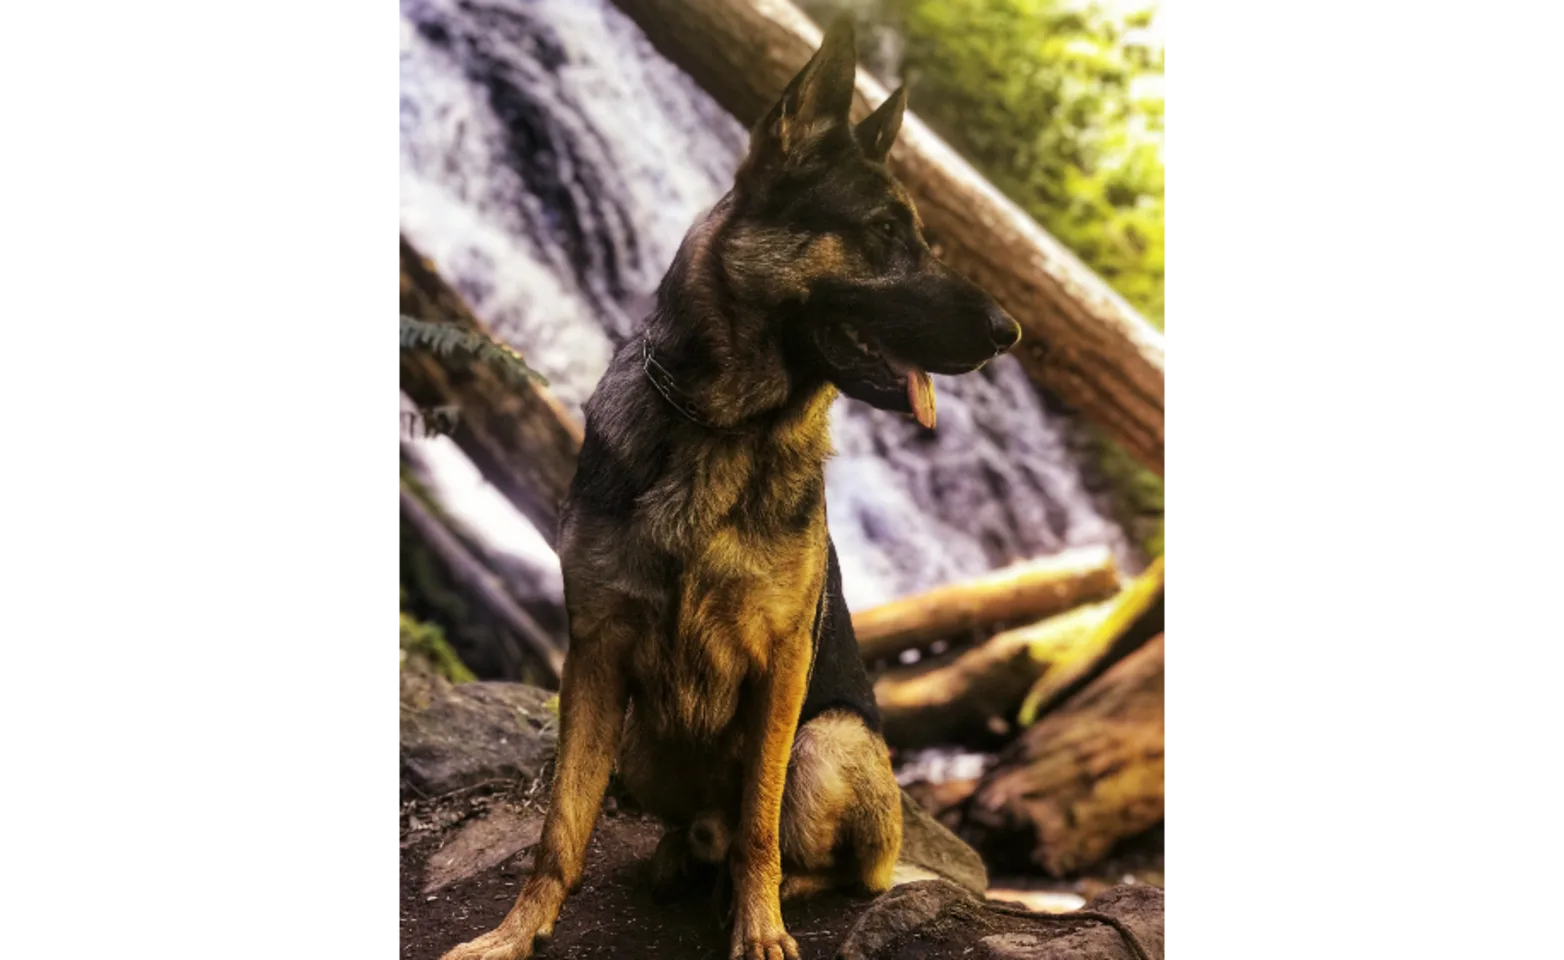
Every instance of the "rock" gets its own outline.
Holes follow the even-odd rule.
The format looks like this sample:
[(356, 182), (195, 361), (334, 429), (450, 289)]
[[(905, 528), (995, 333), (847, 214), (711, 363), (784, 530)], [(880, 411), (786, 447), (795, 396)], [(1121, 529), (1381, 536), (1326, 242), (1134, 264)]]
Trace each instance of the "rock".
[(897, 886), (882, 896), (863, 913), (848, 933), (837, 953), (838, 960), (887, 960), (899, 955), (896, 949), (901, 941), (914, 934), (923, 939), (948, 927), (958, 928), (974, 924), (981, 911), (981, 903), (969, 891), (946, 880), (930, 880)]
[[(838, 960), (894, 960), (910, 953), (910, 945), (916, 941), (918, 957), (983, 957), (998, 960), (1139, 960), (1134, 948), (1116, 927), (1083, 913), (1032, 913), (1020, 907), (980, 902), (967, 891), (947, 881), (937, 880), (899, 886), (880, 898), (859, 916), (836, 954)], [(1115, 918), (1128, 929), (1150, 960), (1163, 958), (1163, 894), (1159, 888), (1135, 885), (1114, 888), (1088, 905), (1090, 911)]]
[[(1111, 888), (1088, 903), (1086, 909), (1116, 917), (1134, 933), (1152, 958), (1162, 958), (1165, 949), (1164, 924), (1165, 895), (1162, 888), (1147, 884), (1137, 883), (1120, 885)], [(1065, 954), (1050, 954), (1064, 960)]]
[[(1033, 914), (1023, 917), (1012, 914), (1005, 919), (1018, 924), (996, 940), (992, 936), (981, 941), (990, 952), (986, 955), (1005, 960), (1136, 960), (1136, 955), (1121, 933), (1105, 923), (1088, 919), (1077, 913)], [(1123, 885), (1111, 889), (1087, 905), (1086, 911), (1110, 916), (1121, 922), (1144, 950), (1149, 960), (1161, 960), (1164, 955), (1163, 915), (1164, 902), (1162, 889), (1146, 885)]]
[(451, 839), (428, 857), (424, 873), (424, 893), (434, 893), (496, 867), (537, 842), (541, 836), (544, 817), (541, 813), (520, 813), (502, 805), (493, 809), (488, 816), (466, 822)]
[(557, 716), (544, 705), (554, 696), (547, 690), (520, 684), (494, 682), (450, 683), (441, 676), (401, 672), (401, 763), (403, 796), (434, 796), (493, 780), (531, 781), (537, 779), (554, 755), (557, 743)]
[(1010, 933), (989, 936), (981, 939), (978, 944), (986, 951), (982, 956), (996, 960), (1024, 960), (1036, 956), (1036, 951), (1041, 948), (1041, 943), (1035, 935), (1027, 933)]
[(933, 817), (903, 790), (902, 794), (903, 841), (900, 863), (913, 866), (948, 880), (980, 896), (986, 891), (988, 884), (986, 868), (979, 854)]

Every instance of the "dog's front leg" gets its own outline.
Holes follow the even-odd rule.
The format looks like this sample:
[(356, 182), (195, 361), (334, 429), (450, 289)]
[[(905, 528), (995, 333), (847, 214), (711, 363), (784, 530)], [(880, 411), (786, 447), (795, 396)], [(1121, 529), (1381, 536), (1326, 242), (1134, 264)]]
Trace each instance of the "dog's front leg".
[(778, 639), (769, 662), (755, 685), (755, 695), (747, 709), (745, 778), (738, 837), (730, 857), (735, 891), (735, 918), (730, 951), (731, 960), (798, 960), (798, 947), (782, 923), (779, 889), (782, 878), (779, 841), (780, 816), (789, 759), (807, 684), (812, 637), (806, 632)]
[(586, 848), (603, 798), (622, 729), (627, 704), (625, 677), (617, 656), (610, 656), (603, 646), (573, 638), (571, 656), (567, 657), (560, 692), (560, 744), (550, 803), (532, 874), (524, 884), (515, 904), (496, 930), (448, 951), (441, 960), (518, 960), (531, 956), (534, 938), (549, 935), (567, 893), (576, 886), (582, 875)]

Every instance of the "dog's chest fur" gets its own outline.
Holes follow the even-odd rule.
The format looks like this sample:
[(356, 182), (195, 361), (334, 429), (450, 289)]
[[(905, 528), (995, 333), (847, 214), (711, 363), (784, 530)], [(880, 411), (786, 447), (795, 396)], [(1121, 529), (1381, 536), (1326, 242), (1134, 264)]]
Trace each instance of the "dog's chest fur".
[(685, 421), (652, 391), (631, 354), (622, 351), (588, 406), (588, 434), (564, 516), (560, 545), (574, 643), (606, 644), (602, 654), (628, 656), (633, 712), (659, 739), (710, 742), (727, 739), (748, 680), (763, 675), (778, 643), (807, 643), (825, 573), (826, 547), (823, 463), (829, 452), (829, 390), (802, 399), (759, 429), (736, 435), (715, 434)]

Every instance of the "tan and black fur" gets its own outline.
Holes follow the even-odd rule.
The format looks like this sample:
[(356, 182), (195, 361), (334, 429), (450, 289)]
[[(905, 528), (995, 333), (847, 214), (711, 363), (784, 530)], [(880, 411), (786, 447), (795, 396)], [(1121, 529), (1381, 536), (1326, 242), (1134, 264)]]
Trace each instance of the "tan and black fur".
[(729, 865), (733, 897), (732, 957), (778, 960), (799, 955), (781, 920), (780, 898), (843, 884), (879, 892), (889, 887), (901, 840), (900, 798), (845, 606), (826, 526), (823, 465), (830, 452), (829, 409), (838, 391), (888, 409), (913, 412), (912, 386), (927, 371), (956, 374), (974, 369), (1015, 342), (1020, 330), (986, 295), (931, 257), (911, 202), (884, 165), (906, 102), (900, 91), (855, 128), (848, 120), (855, 60), (849, 27), (830, 30), (819, 51), (756, 128), (733, 190), (689, 233), (661, 287), (643, 338), (621, 348), (586, 407), (587, 435), (562, 517), (560, 544), (571, 638), (561, 693), (561, 744), (551, 801), (533, 872), (499, 928), (446, 954), (446, 960), (510, 960), (531, 955), (535, 937), (548, 935), (567, 892), (580, 881), (587, 842), (615, 760), (631, 796), (670, 825), (651, 866), (655, 881), (673, 886), (701, 862)]

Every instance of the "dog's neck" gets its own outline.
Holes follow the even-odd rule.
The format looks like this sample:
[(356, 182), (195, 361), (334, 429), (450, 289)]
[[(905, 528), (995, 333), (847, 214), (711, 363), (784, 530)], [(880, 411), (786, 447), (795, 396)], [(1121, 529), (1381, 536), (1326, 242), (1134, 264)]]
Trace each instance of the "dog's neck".
[(828, 430), (828, 414), (836, 389), (823, 380), (804, 381), (794, 375), (787, 362), (778, 326), (764, 309), (744, 303), (734, 292), (722, 266), (719, 246), (732, 203), (731, 193), (688, 233), (658, 289), (656, 307), (645, 328), (647, 375), (660, 394), (686, 418), (720, 435), (762, 431), (775, 420), (795, 421), (802, 415), (821, 430)]
[[(670, 392), (694, 402), (692, 415), (676, 409), (644, 370), (643, 343), (624, 343), (586, 407), (586, 434), (561, 523), (562, 556), (578, 539), (618, 545), (623, 537), (644, 537), (651, 554), (633, 549), (627, 555), (632, 566), (647, 555), (667, 555), (691, 562), (709, 556), (714, 544), (759, 543), (825, 543), (824, 466), (831, 453), (830, 410), (837, 390), (826, 383), (807, 388), (793, 382), (779, 346), (754, 333), (757, 318), (732, 310), (723, 279), (713, 268), (711, 247), (720, 215), (692, 230), (660, 288), (658, 307), (646, 324), (646, 338), (659, 364), (669, 371)], [(617, 574), (630, 591), (650, 589), (651, 572), (626, 569)], [(746, 550), (728, 551), (730, 559), (742, 559)], [(730, 527), (739, 537), (722, 535)]]

